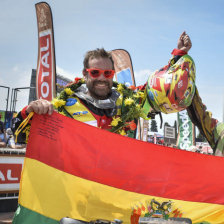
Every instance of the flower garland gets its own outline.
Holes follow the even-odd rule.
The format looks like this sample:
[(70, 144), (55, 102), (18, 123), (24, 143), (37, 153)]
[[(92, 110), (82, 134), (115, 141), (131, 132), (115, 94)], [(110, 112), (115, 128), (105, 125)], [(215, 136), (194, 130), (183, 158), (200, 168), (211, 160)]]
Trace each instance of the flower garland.
[[(116, 82), (113, 82), (113, 86), (121, 95), (123, 99), (121, 110), (121, 116), (117, 115), (116, 115), (112, 117), (111, 125), (110, 123), (111, 128), (109, 131), (123, 135), (126, 135), (127, 130), (135, 130), (136, 126), (135, 121), (141, 117), (145, 118), (146, 120), (146, 115), (143, 113), (142, 108), (142, 102), (144, 102), (145, 97), (146, 97), (143, 90), (137, 90), (139, 89), (133, 86), (127, 87), (123, 84), (120, 84)], [(54, 98), (52, 102), (53, 106), (57, 109), (59, 113), (69, 117), (73, 118), (67, 111), (64, 107), (66, 103), (68, 98), (73, 95), (77, 88), (78, 88), (83, 84), (85, 83), (84, 79), (78, 78), (76, 78), (74, 82), (66, 86), (66, 88), (60, 93), (58, 97)]]

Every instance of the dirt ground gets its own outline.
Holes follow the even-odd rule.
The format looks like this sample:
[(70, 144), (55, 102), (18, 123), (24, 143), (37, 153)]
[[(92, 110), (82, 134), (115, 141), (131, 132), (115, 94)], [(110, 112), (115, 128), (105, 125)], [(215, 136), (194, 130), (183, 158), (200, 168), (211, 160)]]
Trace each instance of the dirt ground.
[(14, 217), (14, 212), (11, 212), (7, 213), (0, 213), (0, 224), (11, 224), (12, 223), (13, 215)]

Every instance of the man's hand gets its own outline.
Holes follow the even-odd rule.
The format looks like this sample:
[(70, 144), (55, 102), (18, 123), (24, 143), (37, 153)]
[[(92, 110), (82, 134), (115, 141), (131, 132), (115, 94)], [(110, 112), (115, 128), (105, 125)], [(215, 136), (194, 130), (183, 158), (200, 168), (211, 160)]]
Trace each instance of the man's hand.
[(180, 36), (179, 40), (178, 41), (177, 48), (181, 50), (186, 51), (188, 53), (189, 50), (191, 49), (192, 45), (190, 38), (186, 33), (185, 30)]
[(39, 100), (33, 101), (29, 104), (26, 110), (27, 113), (34, 112), (38, 114), (47, 114), (51, 115), (53, 112), (53, 105), (51, 104), (52, 103), (46, 100), (40, 99)]

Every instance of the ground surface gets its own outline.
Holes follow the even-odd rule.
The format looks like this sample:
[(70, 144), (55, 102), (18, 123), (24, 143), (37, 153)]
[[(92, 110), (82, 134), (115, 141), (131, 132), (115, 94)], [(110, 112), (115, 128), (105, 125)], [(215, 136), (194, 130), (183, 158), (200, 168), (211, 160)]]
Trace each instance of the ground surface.
[(7, 213), (0, 213), (0, 224), (8, 224), (12, 223), (13, 215), (14, 217), (14, 212), (11, 212)]

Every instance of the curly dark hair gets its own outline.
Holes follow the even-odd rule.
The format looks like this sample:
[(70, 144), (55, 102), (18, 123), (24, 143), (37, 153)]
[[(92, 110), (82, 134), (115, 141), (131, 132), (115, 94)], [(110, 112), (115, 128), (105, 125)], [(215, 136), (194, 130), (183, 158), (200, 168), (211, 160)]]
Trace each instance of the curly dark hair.
[(83, 70), (84, 72), (86, 68), (89, 68), (89, 59), (96, 58), (107, 58), (111, 60), (113, 69), (114, 69), (114, 64), (111, 53), (107, 51), (103, 48), (97, 48), (96, 50), (88, 51), (85, 55), (83, 63), (84, 67)]

